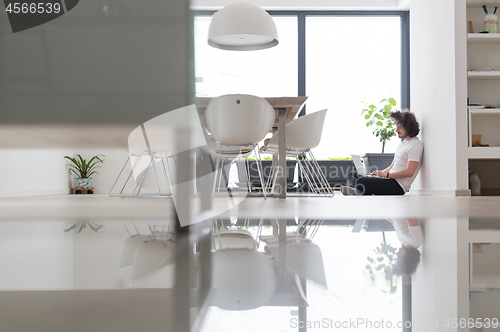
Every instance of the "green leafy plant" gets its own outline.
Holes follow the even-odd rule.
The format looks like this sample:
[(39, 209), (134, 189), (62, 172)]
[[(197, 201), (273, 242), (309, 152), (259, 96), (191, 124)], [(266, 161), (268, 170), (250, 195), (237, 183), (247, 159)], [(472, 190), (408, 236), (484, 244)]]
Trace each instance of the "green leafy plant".
[(89, 161), (87, 161), (81, 157), (78, 153), (76, 158), (69, 157), (68, 155), (63, 158), (70, 160), (69, 169), (69, 173), (74, 175), (78, 178), (90, 178), (94, 174), (98, 174), (96, 169), (101, 167), (98, 165), (104, 163), (104, 156), (100, 155), (93, 156)]
[(350, 157), (327, 157), (329, 158), (324, 158), (316, 159), (319, 161), (350, 161), (353, 159)]
[(382, 283), (379, 283), (381, 290), (384, 294), (395, 294), (397, 291), (397, 286), (392, 273), (392, 266), (395, 264), (397, 256), (396, 251), (397, 249), (389, 244), (385, 243), (385, 236), (384, 238), (384, 242), (378, 247), (374, 249), (376, 257), (367, 256), (367, 263), (365, 266), (365, 273), (369, 278), (370, 282), (374, 287), (377, 283), (377, 280), (382, 280)]
[(373, 104), (368, 104), (365, 99), (361, 101), (365, 106), (361, 114), (364, 115), (364, 119), (367, 120), (366, 125), (368, 127), (375, 125), (377, 127), (373, 132), (374, 135), (379, 138), (382, 145), (382, 153), (384, 153), (386, 141), (395, 135), (395, 127), (389, 116), (392, 107), (396, 106), (396, 101), (392, 97), (387, 99), (382, 99), (377, 107)]
[(72, 223), (69, 227), (64, 230), (64, 232), (68, 232), (75, 229), (76, 233), (79, 233), (88, 226), (94, 231), (97, 232), (103, 227), (103, 224), (99, 225), (94, 222), (90, 220), (78, 220), (73, 222)]

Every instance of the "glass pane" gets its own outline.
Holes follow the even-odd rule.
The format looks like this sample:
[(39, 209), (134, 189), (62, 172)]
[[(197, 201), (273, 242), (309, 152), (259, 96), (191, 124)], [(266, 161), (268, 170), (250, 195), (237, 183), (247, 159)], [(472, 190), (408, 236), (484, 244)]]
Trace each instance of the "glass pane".
[(229, 51), (217, 49), (208, 45), (207, 38), (211, 17), (195, 17), (195, 60), (197, 81), (196, 86), (196, 96), (217, 96), (226, 94), (237, 93), (251, 94), (263, 97), (297, 96), (297, 53), (297, 17), (273, 17), (278, 30), (279, 44), (271, 49), (252, 51)]
[[(401, 92), (400, 82), (401, 78), (401, 67), (400, 17), (308, 17), (306, 23), (306, 84), (308, 100), (306, 105), (308, 113), (328, 108), (327, 115), (320, 145), (314, 151), (316, 158), (345, 157), (355, 153), (382, 152), (382, 143), (372, 134), (375, 128), (372, 126), (367, 128), (365, 118), (360, 114), (365, 105), (361, 102), (365, 97), (367, 102), (376, 104), (384, 98), (393, 97), (397, 103), (396, 108), (400, 108)], [(386, 145), (385, 152), (394, 152), (399, 142), (394, 136)]]

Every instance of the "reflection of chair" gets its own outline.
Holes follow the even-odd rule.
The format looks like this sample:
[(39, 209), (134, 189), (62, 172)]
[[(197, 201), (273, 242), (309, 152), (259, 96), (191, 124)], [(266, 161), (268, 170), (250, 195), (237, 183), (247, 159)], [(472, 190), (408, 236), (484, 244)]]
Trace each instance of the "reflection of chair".
[[(327, 109), (299, 117), (286, 125), (286, 154), (296, 158), (302, 175), (304, 177), (313, 193), (320, 194), (333, 195), (333, 191), (315, 158), (311, 151), (314, 148), (319, 145)], [(277, 160), (277, 156), (279, 148), (279, 132), (276, 132), (273, 137), (266, 141), (263, 147), (261, 147), (260, 152), (274, 155), (273, 160)], [(271, 181), (275, 181), (277, 174), (275, 170), (272, 176), (269, 177), (267, 187), (271, 186)], [(277, 169), (274, 161), (273, 166), (273, 170)]]
[[(320, 248), (315, 244), (311, 242), (316, 233), (324, 220), (313, 220), (301, 219), (295, 232), (286, 234), (286, 267), (292, 272), (306, 279), (311, 280), (327, 288), (323, 259)], [(270, 252), (276, 260), (280, 260), (279, 236), (275, 235), (269, 236), (261, 236), (262, 241), (266, 243)]]
[(226, 249), (222, 250), (218, 250), (212, 253), (212, 283), (215, 290), (215, 294), (213, 300), (213, 305), (226, 310), (247, 310), (257, 308), (268, 303), (275, 291), (276, 287), (276, 279), (274, 271), (271, 264), (264, 254), (255, 250), (241, 249)]
[(122, 251), (118, 267), (120, 281), (121, 287), (130, 287), (139, 288), (143, 287), (152, 288), (172, 288), (175, 274), (174, 245), (174, 237), (172, 232), (170, 232), (171, 222), (168, 221), (157, 225), (156, 223), (147, 223), (148, 232), (139, 232), (138, 225), (131, 223), (136, 232), (132, 234), (124, 223), (124, 225), (130, 236), (123, 243)]
[[(205, 115), (206, 125), (211, 137), (215, 141), (216, 173), (219, 169), (220, 160), (248, 157), (253, 152), (258, 155), (257, 145), (265, 136), (270, 131), (275, 120), (275, 113), (273, 107), (265, 99), (250, 95), (234, 94), (236, 95), (225, 95), (212, 99), (207, 107)], [(223, 172), (219, 171), (219, 181), (215, 176), (214, 187), (215, 192), (217, 180), (219, 183), (219, 190)], [(262, 182), (262, 164), (258, 163), (259, 176)]]

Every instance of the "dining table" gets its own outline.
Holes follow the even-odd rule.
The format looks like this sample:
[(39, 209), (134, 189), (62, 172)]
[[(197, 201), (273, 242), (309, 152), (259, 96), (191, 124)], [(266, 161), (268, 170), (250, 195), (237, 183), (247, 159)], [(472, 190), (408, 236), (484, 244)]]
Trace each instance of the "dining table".
[[(278, 132), (279, 137), (278, 164), (278, 168), (281, 170), (286, 170), (286, 124), (294, 119), (303, 108), (308, 97), (306, 96), (299, 96), (295, 97), (264, 97), (271, 105), (275, 111), (275, 122), (272, 127), (272, 134)], [(286, 171), (278, 172), (274, 188), (275, 187), (282, 188), (276, 192), (274, 190), (271, 197), (286, 198)], [(196, 97), (196, 107), (201, 114), (204, 114), (208, 105), (212, 98), (213, 97)]]

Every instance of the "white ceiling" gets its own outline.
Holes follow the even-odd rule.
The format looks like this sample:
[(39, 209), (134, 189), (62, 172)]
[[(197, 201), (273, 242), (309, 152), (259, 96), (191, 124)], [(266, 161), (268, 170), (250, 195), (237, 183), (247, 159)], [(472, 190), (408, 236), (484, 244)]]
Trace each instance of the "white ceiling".
[(198, 10), (210, 10), (219, 9), (227, 5), (238, 1), (251, 3), (259, 6), (267, 10), (409, 10), (410, 0), (191, 0), (191, 8)]

